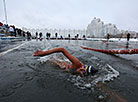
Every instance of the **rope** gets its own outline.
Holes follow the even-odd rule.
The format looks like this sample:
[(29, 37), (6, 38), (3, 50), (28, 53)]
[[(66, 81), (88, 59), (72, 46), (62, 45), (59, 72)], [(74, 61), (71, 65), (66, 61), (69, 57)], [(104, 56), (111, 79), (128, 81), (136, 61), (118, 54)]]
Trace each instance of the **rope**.
[(134, 49), (122, 50), (109, 50), (95, 49), (81, 46), (79, 46), (83, 49), (90, 50), (104, 53), (113, 54), (138, 54), (138, 49)]

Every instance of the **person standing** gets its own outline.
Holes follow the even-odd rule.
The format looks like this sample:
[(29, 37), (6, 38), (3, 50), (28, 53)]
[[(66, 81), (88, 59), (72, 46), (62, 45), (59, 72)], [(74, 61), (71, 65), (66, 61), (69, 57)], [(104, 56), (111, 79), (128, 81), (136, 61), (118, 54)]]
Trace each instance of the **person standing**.
[(17, 31), (19, 36), (22, 36), (21, 31), (22, 33), (21, 29), (18, 29)]
[(36, 39), (38, 39), (38, 32), (36, 32)]
[(77, 39), (78, 41), (79, 35), (78, 33), (76, 37)]
[(13, 36), (14, 36), (14, 29), (11, 25), (9, 28), (10, 35)]
[(23, 31), (23, 36), (25, 39), (25, 31)]
[(55, 35), (56, 40), (58, 35), (56, 32)]
[(0, 22), (0, 26), (3, 26), (3, 24), (4, 23)]
[(27, 37), (28, 41), (31, 40), (31, 34), (28, 30), (26, 34), (27, 34)]
[(47, 40), (48, 38), (49, 33), (47, 31), (46, 36)]
[(68, 38), (70, 41), (70, 34), (68, 34)]
[(129, 41), (130, 37), (130, 33), (128, 33), (127, 36), (127, 41)]
[(107, 40), (108, 42), (110, 38), (110, 34), (107, 34)]
[(83, 34), (83, 39), (86, 40), (86, 36), (84, 35)]
[(40, 32), (39, 35), (39, 39), (42, 40), (42, 32)]
[(50, 40), (51, 36), (51, 33), (49, 33), (49, 35), (48, 39)]
[(14, 25), (12, 26), (14, 30), (14, 35), (16, 38), (17, 33), (16, 35), (16, 29)]

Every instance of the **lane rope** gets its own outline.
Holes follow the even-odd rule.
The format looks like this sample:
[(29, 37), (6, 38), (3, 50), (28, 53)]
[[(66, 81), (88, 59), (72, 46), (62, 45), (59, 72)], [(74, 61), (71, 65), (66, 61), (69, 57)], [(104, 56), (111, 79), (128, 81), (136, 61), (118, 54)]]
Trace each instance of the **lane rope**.
[(79, 46), (83, 49), (90, 50), (104, 53), (113, 54), (138, 54), (138, 49), (134, 49), (120, 50), (110, 50), (96, 49), (87, 47)]

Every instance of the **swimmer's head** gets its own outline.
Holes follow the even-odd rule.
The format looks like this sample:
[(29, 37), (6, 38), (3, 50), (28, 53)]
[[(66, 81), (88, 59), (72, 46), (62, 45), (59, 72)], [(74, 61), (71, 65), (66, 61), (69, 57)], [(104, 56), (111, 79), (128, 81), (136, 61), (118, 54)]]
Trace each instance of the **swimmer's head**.
[(92, 74), (92, 75), (96, 73), (97, 72), (99, 71), (92, 66), (83, 65), (79, 70), (78, 68), (78, 72), (82, 74), (80, 75), (84, 75), (84, 76)]

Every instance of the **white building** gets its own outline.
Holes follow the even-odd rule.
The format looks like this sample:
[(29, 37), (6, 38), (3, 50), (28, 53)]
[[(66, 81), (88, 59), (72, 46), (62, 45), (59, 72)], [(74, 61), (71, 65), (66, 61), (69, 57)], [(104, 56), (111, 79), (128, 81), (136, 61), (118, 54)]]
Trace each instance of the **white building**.
[(98, 18), (94, 17), (94, 18), (88, 26), (87, 29), (87, 37), (103, 37), (107, 35), (108, 33), (112, 35), (116, 35), (118, 30), (115, 24), (110, 24), (112, 23), (106, 24), (104, 26), (104, 22), (102, 21)]

